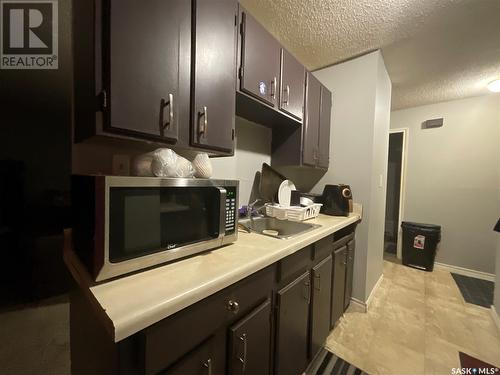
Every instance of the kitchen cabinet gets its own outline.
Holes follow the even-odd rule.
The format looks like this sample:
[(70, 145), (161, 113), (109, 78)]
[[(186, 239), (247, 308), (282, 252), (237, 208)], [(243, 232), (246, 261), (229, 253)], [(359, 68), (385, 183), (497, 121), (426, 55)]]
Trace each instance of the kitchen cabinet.
[(329, 164), (330, 152), (330, 134), (331, 118), (332, 96), (331, 92), (325, 87), (321, 85), (320, 105), (319, 130), (318, 151), (318, 155), (317, 166), (321, 168), (328, 168)]
[(233, 375), (244, 374), (258, 374), (265, 375), (270, 373), (271, 337), (271, 301), (268, 299), (236, 324), (230, 328), (229, 333), (230, 344), (229, 345), (229, 373)]
[(305, 69), (303, 65), (292, 56), (289, 52), (284, 49), (281, 49), (281, 68), (280, 91), (280, 104), (279, 108), (283, 111), (295, 117), (299, 120), (303, 119), (305, 81)]
[(346, 277), (345, 291), (344, 302), (344, 312), (348, 308), (352, 295), (353, 281), (354, 267), (355, 245), (355, 241), (354, 236), (347, 244), (347, 254)]
[(312, 269), (312, 307), (310, 356), (312, 359), (323, 346), (330, 331), (330, 317), (331, 299), (332, 295), (331, 291), (332, 283), (332, 256), (330, 255)]
[(93, 303), (80, 290), (71, 294), (70, 320), (71, 332), (71, 361), (73, 374), (114, 374), (131, 375), (160, 373), (169, 375), (186, 374), (271, 374), (288, 375), (301, 374), (324, 343), (332, 325), (343, 313), (347, 296), (351, 293), (348, 288), (349, 278), (345, 263), (349, 261), (348, 251), (354, 248), (354, 224), (299, 250), (255, 273), (116, 343), (103, 328), (102, 316), (95, 314)]
[(346, 278), (346, 263), (347, 247), (343, 246), (334, 251), (333, 260), (332, 294), (331, 305), (331, 328), (333, 328), (335, 324), (340, 318), (344, 311), (345, 282)]
[(304, 166), (327, 169), (329, 164), (329, 156), (332, 96), (331, 92), (318, 81), (311, 73), (306, 72), (306, 81), (305, 108), (303, 126), (299, 129), (282, 129), (278, 132), (273, 133), (272, 146), (272, 153), (271, 157), (272, 165), (279, 166)]
[(191, 134), (191, 143), (199, 147), (229, 152), (233, 151), (234, 135), (236, 75), (237, 25), (238, 4), (236, 0), (196, 0), (195, 19), (193, 26), (193, 85), (192, 100), (193, 106), (191, 116), (193, 123), (193, 128)]
[(286, 375), (301, 374), (307, 366), (308, 362), (308, 348), (309, 306), (311, 299), (311, 293), (310, 272), (307, 271), (292, 282), (277, 292), (277, 308), (278, 314), (277, 318), (276, 359), (276, 367), (275, 374), (280, 375)]
[(233, 152), (236, 73), (237, 21), (237, 0), (207, 0), (187, 1), (183, 0), (138, 2), (133, 0), (75, 0), (73, 6), (74, 69), (73, 122), (75, 142), (90, 140), (96, 137), (104, 137), (108, 143), (112, 139), (122, 139), (166, 145), (185, 149), (206, 150), (212, 154), (229, 155)]
[(185, 356), (170, 369), (162, 373), (166, 375), (184, 375), (188, 374), (193, 375), (203, 375), (220, 374), (224, 373), (224, 362), (218, 356), (216, 344), (214, 339), (210, 338), (205, 342)]
[(310, 73), (308, 73), (306, 87), (306, 118), (303, 130), (303, 164), (323, 168), (328, 168), (329, 160), (330, 130), (331, 102), (331, 92), (325, 87)]
[(258, 23), (247, 11), (242, 8), (241, 17), (241, 58), (239, 71), (240, 83), (240, 90), (260, 100), (273, 107), (278, 105), (279, 95), (278, 89), (279, 85), (278, 78), (280, 77), (281, 47), (277, 40)]
[(308, 73), (306, 86), (307, 90), (306, 97), (306, 117), (303, 128), (303, 143), (302, 160), (303, 164), (310, 166), (316, 166), (318, 158), (319, 149), (318, 148), (320, 123), (321, 86), (321, 83), (310, 73)]

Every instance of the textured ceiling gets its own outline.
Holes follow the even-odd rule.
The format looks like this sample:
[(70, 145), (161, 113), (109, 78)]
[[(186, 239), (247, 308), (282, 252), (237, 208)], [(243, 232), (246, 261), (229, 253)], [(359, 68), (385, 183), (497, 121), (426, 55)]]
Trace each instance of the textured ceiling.
[(240, 0), (243, 6), (253, 15), (291, 52), (311, 70), (327, 66), (380, 48), (393, 84), (393, 109), (397, 109), (484, 94), (488, 92), (485, 87), (488, 82), (500, 76), (500, 0)]

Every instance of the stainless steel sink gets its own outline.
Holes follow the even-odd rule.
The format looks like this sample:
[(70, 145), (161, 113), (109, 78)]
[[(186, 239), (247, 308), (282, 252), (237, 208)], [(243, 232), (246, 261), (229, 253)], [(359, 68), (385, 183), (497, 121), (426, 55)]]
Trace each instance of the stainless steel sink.
[(289, 239), (312, 230), (321, 226), (320, 225), (301, 222), (297, 222), (285, 220), (281, 220), (270, 217), (257, 217), (252, 220), (248, 219), (240, 219), (239, 222), (243, 227), (249, 231), (268, 236), (280, 239)]

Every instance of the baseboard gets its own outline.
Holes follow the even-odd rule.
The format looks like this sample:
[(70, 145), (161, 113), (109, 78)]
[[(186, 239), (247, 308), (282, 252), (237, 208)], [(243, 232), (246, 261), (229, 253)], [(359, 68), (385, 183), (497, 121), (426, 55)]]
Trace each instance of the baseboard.
[(480, 271), (473, 270), (457, 266), (451, 265), (435, 262), (435, 266), (443, 270), (461, 275), (468, 276), (484, 280), (495, 282), (495, 276), (496, 275)]
[(383, 279), (383, 274), (381, 274), (378, 280), (372, 290), (366, 302), (366, 309), (368, 310), (370, 307), (373, 297), (375, 293), (379, 287)]
[(362, 301), (357, 299), (358, 298), (351, 297), (351, 304), (353, 308), (357, 311), (362, 312), (367, 312), (367, 307), (366, 303)]
[(491, 312), (492, 317), (493, 321), (494, 321), (499, 333), (500, 333), (500, 317), (497, 312), (494, 305), (492, 305), (490, 310)]
[(370, 306), (373, 297), (376, 291), (379, 287), (381, 283), (383, 278), (383, 274), (382, 274), (373, 288), (366, 302), (365, 302), (353, 297), (351, 297), (351, 301), (355, 306), (357, 308), (363, 311), (363, 312), (367, 312)]

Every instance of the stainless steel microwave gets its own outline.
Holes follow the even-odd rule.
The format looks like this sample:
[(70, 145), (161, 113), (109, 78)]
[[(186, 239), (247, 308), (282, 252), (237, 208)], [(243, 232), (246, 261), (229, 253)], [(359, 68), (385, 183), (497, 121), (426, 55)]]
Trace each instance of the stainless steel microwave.
[(150, 267), (234, 242), (237, 238), (238, 181), (226, 180), (138, 177), (74, 175), (72, 179), (73, 235), (73, 246), (76, 253), (96, 281), (101, 281)]

